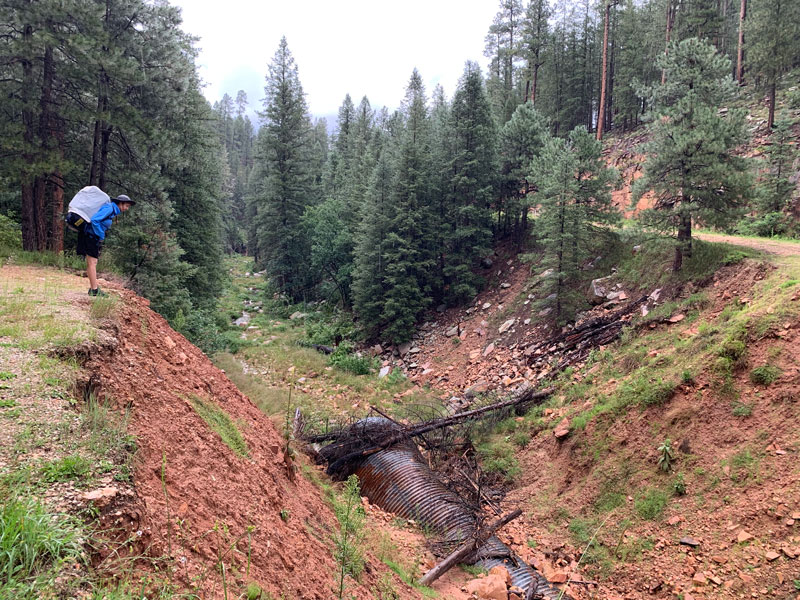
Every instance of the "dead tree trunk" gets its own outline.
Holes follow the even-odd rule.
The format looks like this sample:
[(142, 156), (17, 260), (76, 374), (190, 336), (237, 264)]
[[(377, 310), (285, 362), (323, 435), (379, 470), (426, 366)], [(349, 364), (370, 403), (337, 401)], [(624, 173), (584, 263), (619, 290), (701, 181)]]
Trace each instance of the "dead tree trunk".
[[(671, 39), (671, 35), (674, 24), (677, 8), (676, 0), (667, 0), (666, 26), (665, 39), (665, 56), (668, 52)], [(662, 70), (662, 76), (661, 80), (662, 86), (666, 81), (666, 71)]]
[(477, 550), (498, 530), (522, 514), (521, 509), (517, 509), (512, 512), (498, 519), (485, 528), (478, 531), (474, 537), (465, 542), (438, 564), (428, 571), (423, 578), (419, 581), (419, 585), (428, 586), (434, 581), (442, 576), (451, 568), (464, 560)]

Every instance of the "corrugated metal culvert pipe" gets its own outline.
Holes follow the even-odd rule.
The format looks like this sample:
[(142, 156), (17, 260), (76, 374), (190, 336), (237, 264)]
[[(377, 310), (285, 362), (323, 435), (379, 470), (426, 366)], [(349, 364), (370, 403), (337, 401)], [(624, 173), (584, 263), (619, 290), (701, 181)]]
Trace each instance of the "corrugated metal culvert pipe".
[[(359, 477), (362, 492), (371, 502), (386, 511), (416, 522), (431, 529), (446, 541), (460, 541), (473, 533), (476, 525), (475, 518), (459, 498), (442, 484), (426, 465), (413, 442), (405, 442), (368, 456), (354, 466), (352, 471)], [(544, 577), (514, 554), (498, 537), (492, 536), (478, 552), (476, 564), (487, 569), (501, 564), (507, 569), (515, 586), (527, 591), (534, 585), (534, 598), (541, 597), (553, 600), (569, 597), (550, 585)]]

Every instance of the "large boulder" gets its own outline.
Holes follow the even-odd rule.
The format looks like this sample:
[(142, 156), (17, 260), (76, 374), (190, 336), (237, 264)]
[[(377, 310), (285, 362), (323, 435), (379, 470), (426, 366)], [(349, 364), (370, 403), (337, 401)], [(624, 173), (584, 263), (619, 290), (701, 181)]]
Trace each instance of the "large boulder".
[(588, 298), (591, 303), (596, 305), (605, 302), (607, 296), (611, 291), (611, 286), (613, 275), (592, 280), (588, 292)]

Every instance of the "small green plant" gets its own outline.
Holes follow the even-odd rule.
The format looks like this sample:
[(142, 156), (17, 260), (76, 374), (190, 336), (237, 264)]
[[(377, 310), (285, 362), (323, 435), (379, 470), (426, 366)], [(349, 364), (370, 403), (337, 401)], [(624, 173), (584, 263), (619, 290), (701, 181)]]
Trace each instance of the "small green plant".
[(339, 600), (343, 598), (347, 576), (357, 579), (360, 575), (364, 567), (364, 561), (362, 545), (364, 537), (364, 528), (365, 514), (361, 502), (359, 481), (357, 475), (351, 475), (346, 481), (343, 492), (343, 497), (334, 501), (334, 511), (340, 526), (338, 532), (334, 537), (334, 555), (339, 568), (338, 595)]
[(674, 454), (671, 440), (667, 437), (658, 448), (659, 457), (657, 462), (658, 466), (663, 472), (670, 472), (674, 458)]
[(197, 413), (206, 423), (210, 428), (220, 436), (225, 444), (238, 455), (244, 457), (249, 456), (249, 450), (246, 441), (228, 414), (212, 402), (206, 401), (195, 395), (191, 396), (191, 403)]
[(800, 591), (800, 580), (793, 580), (793, 584), (796, 591)]
[(694, 377), (693, 373), (689, 370), (684, 370), (681, 375), (681, 380), (683, 384), (688, 385), (694, 383)]
[(750, 379), (754, 384), (766, 386), (771, 384), (780, 377), (782, 371), (778, 368), (770, 365), (763, 365), (753, 369), (750, 374)]
[(520, 474), (521, 469), (517, 460), (514, 454), (514, 448), (508, 441), (499, 441), (499, 442), (480, 444), (477, 449), (482, 463), (483, 468), (486, 473), (496, 473), (502, 475), (508, 481), (512, 481)]
[(246, 592), (246, 596), (247, 600), (258, 600), (262, 598), (263, 591), (260, 585), (254, 582), (247, 583)]
[(683, 473), (678, 473), (675, 478), (672, 485), (674, 495), (679, 496), (684, 496), (686, 493), (686, 484), (685, 479)]
[(746, 403), (739, 401), (733, 402), (732, 412), (733, 416), (740, 417), (748, 417), (752, 415), (753, 409), (753, 403)]
[(451, 342), (453, 346), (457, 346), (460, 345), (461, 341), (460, 337), (456, 336), (455, 336), (451, 338)]
[(13, 399), (8, 399), (2, 398), (4, 399), (0, 399), (0, 408), (12, 408), (12, 407), (16, 406), (16, 401)]
[(653, 488), (639, 495), (634, 502), (634, 507), (639, 516), (647, 520), (654, 520), (661, 515), (668, 502), (668, 496), (664, 491)]
[(281, 519), (285, 522), (288, 522), (290, 518), (290, 510), (285, 508), (281, 509), (279, 514)]
[(4, 371), (0, 371), (0, 381), (8, 381), (13, 379), (16, 378), (16, 374), (10, 372)]
[(462, 570), (473, 577), (477, 577), (485, 575), (488, 573), (487, 569), (479, 565), (461, 564), (460, 566)]
[(47, 482), (67, 481), (73, 479), (79, 479), (87, 475), (91, 470), (91, 463), (85, 458), (79, 455), (71, 455), (60, 459), (45, 463), (41, 470), (42, 479)]
[(90, 316), (95, 319), (105, 319), (111, 317), (116, 310), (120, 299), (115, 295), (108, 295), (106, 296), (98, 296), (94, 298), (90, 308)]

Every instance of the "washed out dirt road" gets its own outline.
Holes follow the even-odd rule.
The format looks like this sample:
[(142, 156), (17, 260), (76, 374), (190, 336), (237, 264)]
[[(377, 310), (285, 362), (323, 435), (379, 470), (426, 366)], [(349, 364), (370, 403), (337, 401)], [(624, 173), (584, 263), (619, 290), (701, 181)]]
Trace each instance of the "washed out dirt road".
[(793, 256), (800, 256), (800, 242), (762, 238), (751, 238), (728, 235), (713, 233), (695, 233), (695, 237), (704, 241), (726, 243), (734, 245), (742, 246), (784, 257)]

